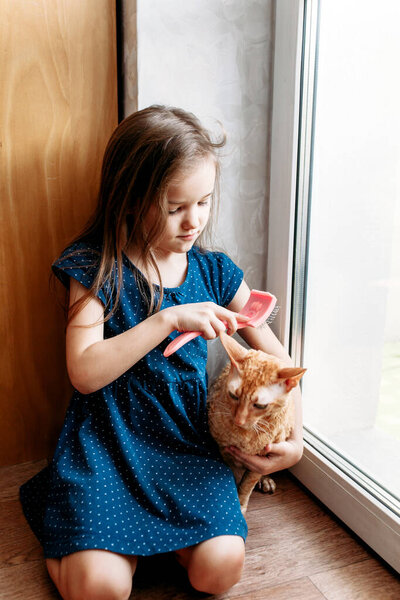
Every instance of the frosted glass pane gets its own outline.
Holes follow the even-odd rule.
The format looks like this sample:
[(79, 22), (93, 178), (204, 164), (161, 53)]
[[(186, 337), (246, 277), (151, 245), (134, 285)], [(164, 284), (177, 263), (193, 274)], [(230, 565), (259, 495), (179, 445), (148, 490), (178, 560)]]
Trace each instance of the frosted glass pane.
[(400, 279), (400, 81), (398, 67), (400, 52), (400, 3), (396, 0), (369, 1), (353, 0), (321, 2), (318, 73), (317, 78), (312, 193), (310, 221), (304, 360), (304, 365), (309, 369), (303, 383), (305, 424), (325, 438), (390, 491), (400, 497)]

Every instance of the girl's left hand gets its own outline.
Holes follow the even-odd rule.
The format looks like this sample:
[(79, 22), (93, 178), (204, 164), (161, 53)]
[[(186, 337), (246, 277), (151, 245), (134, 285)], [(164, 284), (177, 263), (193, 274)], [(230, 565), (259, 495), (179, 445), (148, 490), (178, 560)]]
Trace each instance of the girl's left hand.
[(234, 460), (237, 465), (262, 475), (267, 475), (290, 467), (296, 464), (301, 458), (303, 449), (302, 444), (293, 438), (290, 438), (283, 442), (268, 444), (265, 448), (266, 456), (252, 455), (245, 453), (233, 446), (223, 448)]

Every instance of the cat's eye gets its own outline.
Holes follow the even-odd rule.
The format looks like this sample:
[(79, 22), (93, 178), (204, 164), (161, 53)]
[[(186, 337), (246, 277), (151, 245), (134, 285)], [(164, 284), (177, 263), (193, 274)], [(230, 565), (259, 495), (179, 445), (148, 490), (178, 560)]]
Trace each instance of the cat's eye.
[(233, 392), (229, 391), (229, 395), (232, 399), (237, 400), (239, 399), (238, 396), (236, 396)]
[(260, 409), (264, 409), (268, 406), (266, 405), (264, 405), (255, 403), (253, 406), (255, 407), (253, 408)]

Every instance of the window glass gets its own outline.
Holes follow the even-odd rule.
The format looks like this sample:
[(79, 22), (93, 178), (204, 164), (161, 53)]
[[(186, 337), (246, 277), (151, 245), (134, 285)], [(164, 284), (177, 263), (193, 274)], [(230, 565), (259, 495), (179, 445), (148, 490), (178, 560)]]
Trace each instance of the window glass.
[(400, 83), (399, 68), (400, 46), (400, 1), (382, 0), (379, 4), (370, 0), (337, 0), (333, 2), (321, 2), (315, 104), (312, 173), (308, 247), (303, 362), (309, 371), (303, 381), (304, 413), (305, 425), (396, 496), (400, 497), (400, 142)]

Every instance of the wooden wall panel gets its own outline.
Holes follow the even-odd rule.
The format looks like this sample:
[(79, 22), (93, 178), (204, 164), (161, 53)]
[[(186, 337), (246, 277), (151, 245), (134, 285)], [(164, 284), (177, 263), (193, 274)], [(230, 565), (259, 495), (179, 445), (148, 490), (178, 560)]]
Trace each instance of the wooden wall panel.
[(11, 464), (45, 457), (51, 452), (59, 432), (71, 391), (65, 368), (64, 317), (49, 287), (50, 266), (67, 242), (81, 227), (94, 206), (103, 151), (106, 143), (117, 122), (117, 69), (115, 4), (113, 0), (1, 0), (0, 5), (0, 248), (1, 276), (0, 295), (1, 307), (0, 336), (2, 351), (0, 363), (0, 464)]

